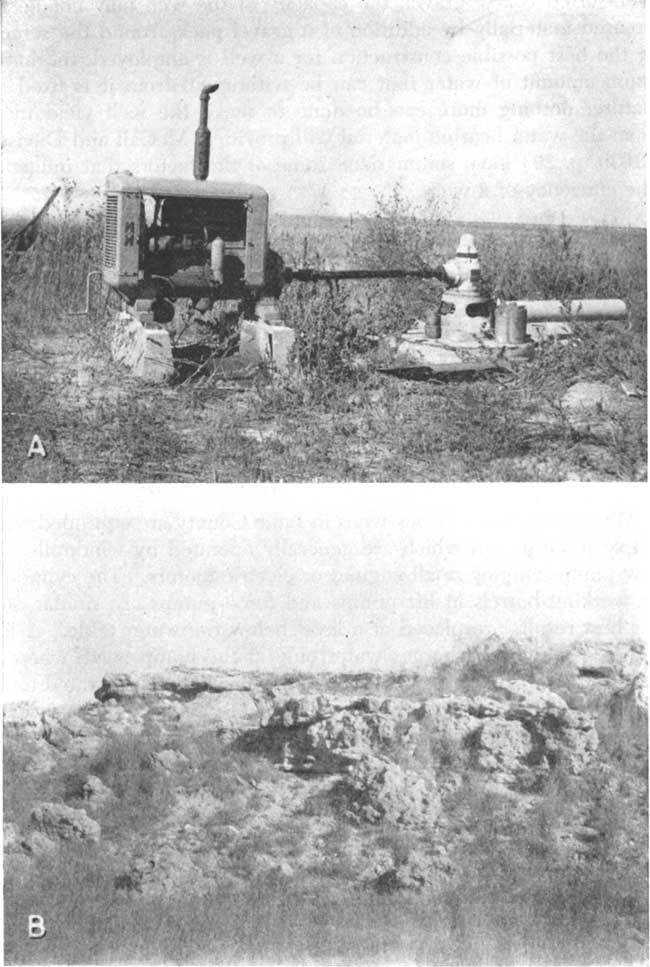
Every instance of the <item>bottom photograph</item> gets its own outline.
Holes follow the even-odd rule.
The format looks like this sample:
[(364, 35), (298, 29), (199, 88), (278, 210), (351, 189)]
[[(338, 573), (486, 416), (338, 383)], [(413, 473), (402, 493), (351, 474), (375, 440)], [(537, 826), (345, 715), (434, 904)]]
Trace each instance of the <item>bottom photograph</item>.
[(491, 489), (487, 508), (484, 488), (267, 488), (262, 507), (256, 488), (197, 489), (189, 506), (186, 488), (60, 488), (4, 489), (4, 959), (6, 964), (634, 964), (648, 960), (648, 743), (642, 506), (632, 487), (562, 492), (526, 487)]

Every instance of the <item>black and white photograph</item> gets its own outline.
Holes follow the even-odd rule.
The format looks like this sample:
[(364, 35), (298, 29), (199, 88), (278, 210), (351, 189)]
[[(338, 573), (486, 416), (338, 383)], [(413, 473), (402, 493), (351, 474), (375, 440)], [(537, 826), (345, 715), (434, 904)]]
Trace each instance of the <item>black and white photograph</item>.
[(641, 0), (52, 0), (1, 0), (2, 672), (3, 963), (10, 965), (238, 965), (316, 967), (626, 967), (649, 964), (647, 671), (650, 531), (647, 449), (646, 10)]
[(547, 516), (513, 497), (492, 516), (446, 487), (433, 514), (429, 488), (419, 488), (392, 510), (357, 488), (335, 507), (328, 491), (315, 503), (310, 488), (286, 489), (259, 503), (252, 487), (216, 508), (210, 488), (181, 512), (174, 493), (121, 492), (109, 509), (94, 502), (94, 488), (57, 494), (45, 515), (13, 492), (5, 497), (4, 819), (6, 964), (640, 964), (647, 961), (647, 702), (644, 603), (648, 576), (639, 526), (643, 493), (623, 506), (612, 500), (585, 501), (575, 489)]
[(435, 6), (416, 0), (3, 0), (4, 480), (10, 482), (231, 482), (642, 481), (647, 479), (644, 5), (637, 0), (440, 1)]

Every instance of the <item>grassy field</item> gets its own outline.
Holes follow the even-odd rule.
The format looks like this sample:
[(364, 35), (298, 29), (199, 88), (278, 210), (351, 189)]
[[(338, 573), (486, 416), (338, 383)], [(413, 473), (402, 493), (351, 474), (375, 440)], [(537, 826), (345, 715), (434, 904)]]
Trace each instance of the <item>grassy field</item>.
[[(639, 883), (615, 881), (608, 867), (571, 876), (549, 868), (541, 862), (529, 862), (527, 876), (514, 856), (499, 869), (477, 868), (477, 877), (435, 896), (380, 896), (369, 891), (318, 884), (315, 892), (305, 892), (305, 883), (293, 886), (257, 884), (240, 893), (219, 892), (207, 897), (132, 900), (114, 891), (110, 868), (103, 869), (69, 850), (65, 864), (42, 862), (31, 884), (23, 885), (18, 898), (7, 897), (5, 917), (11, 926), (5, 950), (7, 963), (296, 964), (373, 964), (482, 965), (643, 963), (643, 954), (623, 953), (620, 936), (611, 927), (623, 909), (614, 887), (637, 888)], [(39, 910), (49, 925), (46, 960), (36, 960), (19, 930), (23, 920), (16, 909), (17, 898), (23, 911)], [(488, 877), (492, 887), (477, 882), (480, 875)]]
[[(84, 306), (86, 272), (100, 266), (101, 212), (93, 209), (82, 217), (65, 207), (49, 219), (34, 247), (20, 257), (5, 253), (3, 286), (4, 474), (5, 481), (270, 481), (643, 480), (647, 475), (645, 404), (637, 400), (593, 425), (573, 426), (559, 404), (563, 392), (577, 380), (599, 380), (619, 389), (621, 378), (646, 388), (646, 239), (644, 230), (456, 223), (440, 218), (437, 211), (414, 212), (397, 188), (392, 196), (378, 200), (374, 217), (342, 219), (274, 216), (271, 226), (271, 242), (288, 263), (404, 266), (421, 257), (433, 263), (452, 254), (461, 231), (474, 230), (485, 274), (495, 294), (508, 298), (622, 297), (631, 311), (626, 323), (579, 325), (568, 342), (544, 345), (531, 364), (519, 364), (501, 378), (453, 385), (403, 381), (377, 372), (387, 358), (383, 337), (403, 333), (440, 292), (435, 283), (406, 281), (288, 286), (281, 296), (285, 318), (296, 330), (300, 375), (272, 380), (263, 373), (238, 382), (204, 378), (173, 386), (146, 386), (112, 363), (107, 347), (106, 322), (110, 310), (103, 292), (94, 288), (90, 316), (67, 314)], [(27, 456), (33, 434), (40, 434), (48, 459)]]

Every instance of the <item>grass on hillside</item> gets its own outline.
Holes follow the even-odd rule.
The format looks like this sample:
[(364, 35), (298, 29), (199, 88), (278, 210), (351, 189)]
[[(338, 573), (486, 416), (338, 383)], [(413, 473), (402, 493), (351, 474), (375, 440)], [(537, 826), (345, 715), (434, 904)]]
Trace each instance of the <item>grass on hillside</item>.
[[(82, 220), (66, 208), (47, 221), (34, 247), (21, 256), (5, 253), (3, 288), (4, 414), (4, 478), (8, 481), (311, 481), (645, 479), (647, 455), (645, 405), (634, 401), (596, 426), (572, 427), (558, 404), (562, 394), (577, 379), (598, 380), (619, 388), (621, 379), (631, 380), (643, 391), (646, 386), (645, 232), (632, 230), (475, 226), (485, 276), (496, 294), (508, 298), (622, 297), (631, 309), (627, 323), (577, 325), (571, 340), (543, 345), (531, 364), (518, 364), (500, 378), (459, 384), (414, 383), (384, 376), (376, 370), (389, 360), (380, 338), (399, 335), (437, 299), (441, 288), (433, 283), (404, 280), (354, 284), (293, 284), (281, 295), (284, 317), (296, 330), (300, 374), (271, 381), (262, 373), (247, 381), (232, 382), (209, 377), (174, 386), (145, 386), (109, 360), (105, 322), (111, 310), (107, 294), (93, 282), (90, 317), (66, 314), (84, 305), (86, 272), (100, 265), (101, 213), (93, 208)], [(294, 262), (306, 255), (313, 266), (338, 258), (361, 265), (379, 266), (434, 262), (453, 253), (461, 226), (441, 219), (438, 212), (415, 213), (398, 189), (389, 199), (378, 199), (374, 218), (316, 222), (316, 235), (304, 238), (301, 220), (276, 217), (271, 236), (284, 258)], [(26, 457), (33, 434), (40, 434), (48, 459)]]
[[(460, 825), (472, 833), (465, 846), (454, 854), (454, 875), (431, 892), (401, 891), (384, 894), (347, 876), (344, 828), (323, 843), (323, 869), (297, 872), (289, 879), (255, 872), (255, 854), (276, 850), (283, 834), (300, 853), (299, 816), (290, 818), (286, 831), (261, 827), (234, 855), (245, 880), (240, 888), (216, 876), (212, 890), (204, 896), (143, 896), (116, 889), (116, 877), (124, 863), (115, 852), (116, 844), (137, 843), (167, 807), (169, 790), (152, 786), (147, 763), (148, 739), (112, 739), (90, 768), (112, 779), (124, 800), (108, 810), (100, 848), (65, 842), (55, 855), (42, 855), (15, 867), (10, 860), (5, 881), (5, 962), (10, 963), (251, 963), (591, 964), (642, 962), (647, 953), (647, 788), (643, 762), (630, 756), (604, 791), (602, 776), (603, 757), (579, 779), (557, 769), (533, 809), (523, 818), (473, 774), (445, 804), (446, 829)], [(588, 823), (598, 831), (597, 844), (582, 861), (562, 852), (558, 837), (577, 803), (591, 805)], [(214, 793), (232, 797), (231, 776), (247, 773), (242, 757), (221, 748), (205, 781)], [(385, 822), (377, 842), (404, 855), (418, 843), (418, 835)], [(11, 795), (22, 776), (5, 770), (6, 818), (24, 827), (29, 803)], [(40, 942), (26, 939), (27, 914), (37, 912), (44, 918), (48, 933)], [(130, 769), (119, 787), (117, 768)], [(78, 806), (72, 782), (67, 801)], [(322, 813), (328, 807), (320, 800), (311, 807)], [(226, 814), (223, 823), (239, 823), (235, 815)], [(253, 774), (259, 774), (260, 764), (252, 761)], [(431, 770), (431, 763), (419, 762), (419, 768)]]

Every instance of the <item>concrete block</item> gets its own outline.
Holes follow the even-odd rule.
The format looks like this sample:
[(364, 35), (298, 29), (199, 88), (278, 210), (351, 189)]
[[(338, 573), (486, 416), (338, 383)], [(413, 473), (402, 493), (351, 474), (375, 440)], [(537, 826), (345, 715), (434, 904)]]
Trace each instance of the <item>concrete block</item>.
[(147, 381), (158, 382), (168, 379), (173, 375), (174, 369), (170, 335), (166, 329), (145, 329), (145, 351), (138, 368), (134, 373)]
[(239, 355), (246, 364), (251, 363), (257, 365), (269, 362), (271, 352), (269, 328), (264, 323), (253, 320), (241, 320), (240, 331)]
[(111, 350), (114, 360), (128, 367), (138, 377), (151, 382), (159, 382), (168, 378), (174, 373), (170, 336), (166, 329), (146, 329), (140, 321), (127, 312), (120, 312), (114, 321), (111, 339)]
[(290, 353), (295, 341), (295, 331), (288, 327), (280, 325), (270, 325), (260, 320), (243, 320), (240, 327), (240, 338), (239, 355), (245, 363), (264, 364), (271, 366), (276, 372), (289, 372)]
[(274, 370), (278, 372), (285, 373), (289, 371), (290, 365), (290, 355), (295, 342), (295, 331), (289, 327), (281, 325), (273, 325), (268, 327), (270, 329), (272, 365)]

